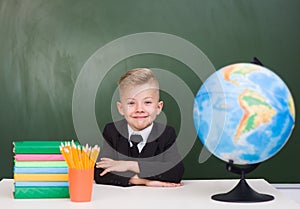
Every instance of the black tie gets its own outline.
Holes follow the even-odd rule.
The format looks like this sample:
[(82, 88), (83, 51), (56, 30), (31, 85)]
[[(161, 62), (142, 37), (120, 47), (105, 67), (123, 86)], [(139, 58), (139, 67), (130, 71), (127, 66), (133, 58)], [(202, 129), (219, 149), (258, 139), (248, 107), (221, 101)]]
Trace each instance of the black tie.
[(137, 146), (142, 140), (143, 142), (142, 136), (140, 135), (133, 134), (135, 135), (131, 135), (130, 140), (131, 141), (133, 146), (129, 149), (131, 149), (131, 156), (136, 158), (139, 157), (139, 151)]

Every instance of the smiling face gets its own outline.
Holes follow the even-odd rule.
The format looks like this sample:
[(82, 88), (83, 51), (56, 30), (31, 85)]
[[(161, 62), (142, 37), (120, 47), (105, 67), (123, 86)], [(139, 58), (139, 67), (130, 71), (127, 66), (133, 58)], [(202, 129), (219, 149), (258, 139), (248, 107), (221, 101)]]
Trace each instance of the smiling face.
[(163, 106), (163, 102), (159, 100), (159, 90), (154, 86), (149, 83), (135, 86), (128, 86), (124, 89), (120, 95), (120, 102), (117, 102), (117, 105), (119, 113), (124, 116), (130, 126), (133, 130), (138, 131), (142, 130), (151, 125), (152, 123), (161, 112)]

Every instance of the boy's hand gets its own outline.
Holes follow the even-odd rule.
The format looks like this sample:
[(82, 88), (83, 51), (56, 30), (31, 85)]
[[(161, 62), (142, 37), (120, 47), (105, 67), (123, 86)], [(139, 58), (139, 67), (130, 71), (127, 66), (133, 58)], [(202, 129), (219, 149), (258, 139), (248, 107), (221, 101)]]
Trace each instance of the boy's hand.
[(183, 186), (183, 184), (181, 183), (165, 182), (154, 180), (150, 180), (148, 181), (147, 181), (145, 185), (147, 186), (154, 187), (176, 187)]
[(137, 185), (143, 185), (153, 187), (176, 187), (184, 185), (181, 183), (166, 182), (155, 180), (149, 180), (140, 178), (136, 176), (135, 176), (131, 178), (129, 182), (132, 184)]
[(139, 173), (139, 170), (138, 163), (134, 161), (123, 161), (119, 160), (119, 161), (108, 158), (101, 158), (101, 161), (96, 163), (96, 168), (103, 168), (104, 170), (100, 175), (100, 176), (104, 176), (106, 173), (111, 172), (121, 172), (132, 171), (136, 173)]

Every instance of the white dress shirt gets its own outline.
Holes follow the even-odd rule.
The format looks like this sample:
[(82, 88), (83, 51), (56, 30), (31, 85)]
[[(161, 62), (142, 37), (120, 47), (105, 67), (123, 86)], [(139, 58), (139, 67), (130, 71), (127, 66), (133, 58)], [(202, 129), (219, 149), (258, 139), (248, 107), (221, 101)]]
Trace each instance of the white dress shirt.
[(131, 148), (133, 146), (132, 142), (130, 140), (131, 135), (141, 135), (143, 139), (142, 143), (141, 141), (137, 146), (140, 153), (144, 147), (145, 146), (149, 135), (152, 129), (153, 125), (153, 122), (151, 125), (144, 129), (140, 131), (134, 131), (129, 125), (128, 123), (128, 135), (129, 133), (128, 140)]

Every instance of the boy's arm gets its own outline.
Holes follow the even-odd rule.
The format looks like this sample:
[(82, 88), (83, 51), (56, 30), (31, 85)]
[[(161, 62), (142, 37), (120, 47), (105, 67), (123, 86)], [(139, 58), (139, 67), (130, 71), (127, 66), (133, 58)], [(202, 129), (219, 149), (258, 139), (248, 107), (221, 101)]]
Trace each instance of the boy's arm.
[[(123, 173), (119, 175), (115, 173), (108, 173), (103, 176), (100, 176), (100, 173), (102, 173), (104, 169), (100, 168), (95, 168), (94, 173), (94, 179), (97, 184), (106, 184), (110, 185), (121, 186), (125, 187), (130, 186), (130, 185), (129, 181), (131, 177), (127, 177), (123, 175), (125, 174)], [(130, 174), (131, 176), (134, 174)]]
[(159, 141), (157, 142), (159, 147), (160, 153), (156, 156), (149, 160), (144, 160), (142, 159), (138, 161), (140, 170), (139, 177), (150, 180), (156, 180), (168, 182), (172, 182), (179, 183), (183, 177), (184, 171), (184, 167), (182, 162), (181, 157), (178, 151), (175, 140), (176, 140), (176, 135), (175, 131), (172, 127), (168, 127), (161, 136)]
[[(136, 174), (132, 172), (111, 172), (104, 174), (106, 175), (100, 176), (100, 174), (105, 170), (102, 168), (96, 168), (96, 166), (95, 165), (94, 172), (94, 179), (97, 184), (106, 184), (120, 186), (130, 186), (129, 179), (133, 176)], [(112, 159), (116, 159), (117, 157), (116, 150), (113, 148), (116, 146), (114, 140), (113, 142), (113, 138), (116, 136), (111, 136), (111, 131), (112, 133), (111, 126), (106, 125), (104, 129), (103, 134), (103, 135), (105, 139), (103, 145), (102, 151), (101, 151), (99, 156), (98, 161), (103, 157), (111, 158)]]
[(177, 163), (172, 161), (170, 162), (153, 161), (155, 162), (138, 161), (139, 164), (140, 172), (138, 175), (141, 179), (142, 178), (150, 180), (156, 180), (168, 182), (172, 182), (179, 183), (182, 179), (184, 172), (184, 167), (182, 162), (180, 161), (176, 164), (174, 163)]

